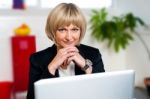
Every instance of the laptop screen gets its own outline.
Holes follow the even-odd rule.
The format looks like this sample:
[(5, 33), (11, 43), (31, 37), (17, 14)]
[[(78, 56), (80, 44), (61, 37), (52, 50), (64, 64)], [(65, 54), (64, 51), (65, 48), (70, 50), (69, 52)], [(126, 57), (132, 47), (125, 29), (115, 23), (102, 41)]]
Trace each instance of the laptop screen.
[(132, 70), (126, 70), (124, 71), (118, 71), (112, 72), (98, 73), (94, 74), (82, 75), (67, 77), (54, 78), (50, 79), (46, 79), (40, 80), (34, 83), (35, 89), (35, 98), (38, 99), (133, 99), (134, 81), (134, 71)]

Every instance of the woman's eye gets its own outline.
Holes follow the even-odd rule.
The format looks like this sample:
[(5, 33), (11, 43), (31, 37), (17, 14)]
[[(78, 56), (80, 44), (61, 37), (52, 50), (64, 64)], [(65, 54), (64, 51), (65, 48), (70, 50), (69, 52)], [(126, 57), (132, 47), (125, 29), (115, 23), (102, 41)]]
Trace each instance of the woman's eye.
[(78, 32), (80, 30), (76, 28), (71, 30), (74, 32)]
[(63, 29), (58, 29), (59, 32), (66, 32), (66, 29), (65, 29), (61, 28)]

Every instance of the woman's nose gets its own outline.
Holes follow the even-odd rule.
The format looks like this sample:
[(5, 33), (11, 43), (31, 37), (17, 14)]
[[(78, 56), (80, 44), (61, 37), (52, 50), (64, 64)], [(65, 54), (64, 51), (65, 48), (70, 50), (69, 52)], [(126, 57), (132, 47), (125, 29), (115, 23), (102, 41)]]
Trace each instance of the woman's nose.
[(66, 34), (66, 38), (67, 40), (71, 40), (72, 36), (71, 38), (71, 32), (69, 30)]

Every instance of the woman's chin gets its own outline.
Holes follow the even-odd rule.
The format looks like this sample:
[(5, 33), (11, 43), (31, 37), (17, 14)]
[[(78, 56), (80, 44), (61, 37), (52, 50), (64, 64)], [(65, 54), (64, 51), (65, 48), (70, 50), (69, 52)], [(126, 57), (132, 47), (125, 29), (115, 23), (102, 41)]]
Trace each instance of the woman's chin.
[(74, 44), (67, 44), (63, 46), (64, 48), (67, 47), (72, 47), (76, 45)]
[(60, 48), (73, 47), (77, 45), (75, 44), (64, 44), (62, 45), (58, 45), (59, 49)]

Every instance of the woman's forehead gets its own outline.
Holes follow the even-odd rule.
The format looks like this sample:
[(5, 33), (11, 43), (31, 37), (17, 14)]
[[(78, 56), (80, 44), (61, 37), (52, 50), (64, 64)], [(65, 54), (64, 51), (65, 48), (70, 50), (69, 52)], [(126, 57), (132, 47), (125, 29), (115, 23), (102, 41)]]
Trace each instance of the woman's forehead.
[(58, 27), (75, 27), (79, 28), (80, 27), (75, 24), (71, 23), (69, 24), (64, 24)]

